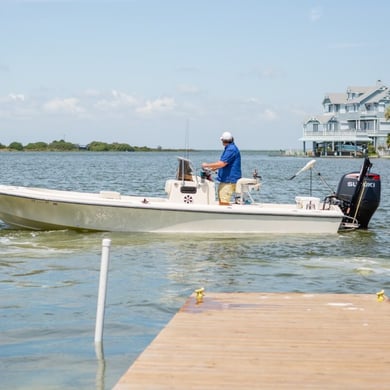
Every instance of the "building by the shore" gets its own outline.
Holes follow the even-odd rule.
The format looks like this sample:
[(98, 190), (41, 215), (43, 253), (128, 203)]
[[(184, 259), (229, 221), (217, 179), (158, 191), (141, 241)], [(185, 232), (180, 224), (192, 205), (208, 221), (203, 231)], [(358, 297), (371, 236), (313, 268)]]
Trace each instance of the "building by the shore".
[(314, 115), (306, 119), (303, 125), (303, 137), (299, 140), (303, 141), (303, 149), (305, 153), (312, 153), (318, 155), (357, 155), (366, 149), (370, 143), (374, 146), (375, 150), (387, 149), (386, 141), (390, 130), (390, 121), (385, 121), (385, 111), (390, 105), (390, 89), (378, 80), (375, 86), (361, 87), (348, 87), (345, 93), (332, 93), (326, 94), (323, 100), (323, 113), (319, 115)]

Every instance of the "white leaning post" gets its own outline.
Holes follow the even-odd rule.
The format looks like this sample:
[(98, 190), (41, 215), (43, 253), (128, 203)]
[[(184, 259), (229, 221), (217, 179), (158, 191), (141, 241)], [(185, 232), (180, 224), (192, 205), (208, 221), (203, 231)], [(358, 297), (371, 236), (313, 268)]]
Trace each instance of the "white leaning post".
[(107, 284), (108, 272), (109, 256), (111, 241), (110, 239), (103, 239), (102, 244), (102, 251), (101, 262), (100, 275), (98, 296), (97, 309), (96, 319), (95, 336), (95, 343), (101, 343), (102, 341), (103, 330), (104, 322), (104, 316), (106, 296)]

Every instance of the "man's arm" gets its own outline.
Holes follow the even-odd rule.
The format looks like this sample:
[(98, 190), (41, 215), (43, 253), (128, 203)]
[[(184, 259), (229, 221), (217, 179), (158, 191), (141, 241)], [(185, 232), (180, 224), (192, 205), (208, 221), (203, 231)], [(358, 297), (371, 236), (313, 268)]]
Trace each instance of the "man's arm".
[(212, 163), (202, 163), (202, 168), (208, 168), (214, 170), (222, 168), (226, 166), (227, 164), (228, 163), (219, 160), (219, 161)]

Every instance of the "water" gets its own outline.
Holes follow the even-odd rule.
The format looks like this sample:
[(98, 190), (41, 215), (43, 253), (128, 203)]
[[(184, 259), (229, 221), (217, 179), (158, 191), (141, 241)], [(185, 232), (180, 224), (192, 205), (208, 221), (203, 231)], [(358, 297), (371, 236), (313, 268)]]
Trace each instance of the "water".
[[(212, 235), (207, 236), (91, 233), (77, 233), (69, 231), (37, 232), (10, 230), (0, 222), (0, 358), (1, 389), (110, 389), (136, 358), (173, 316), (193, 291), (201, 287), (214, 292), (259, 292), (374, 293), (383, 289), (390, 294), (390, 236), (388, 225), (390, 213), (388, 180), (390, 171), (390, 160), (375, 159), (372, 171), (382, 175), (382, 203), (371, 221), (369, 230), (344, 233), (333, 236), (301, 236), (227, 237)], [(133, 194), (163, 195), (165, 179), (175, 175), (177, 153), (0, 153), (0, 175), (2, 184), (37, 186), (87, 191), (112, 190)], [(307, 172), (292, 180), (287, 180), (309, 161), (303, 158), (271, 157), (259, 152), (242, 152), (244, 176), (249, 176), (256, 167), (263, 178), (263, 188), (254, 197), (261, 201), (292, 201), (297, 194), (309, 195), (311, 175)], [(94, 345), (94, 333), (102, 238), (110, 238), (112, 242), (104, 334), (104, 360), (98, 360)], [(311, 183), (313, 194), (322, 198), (331, 192), (316, 176), (319, 171), (331, 188), (335, 189), (342, 174), (360, 169), (361, 159), (318, 159)], [(217, 160), (220, 151), (191, 153), (190, 157), (197, 168), (202, 161)]]

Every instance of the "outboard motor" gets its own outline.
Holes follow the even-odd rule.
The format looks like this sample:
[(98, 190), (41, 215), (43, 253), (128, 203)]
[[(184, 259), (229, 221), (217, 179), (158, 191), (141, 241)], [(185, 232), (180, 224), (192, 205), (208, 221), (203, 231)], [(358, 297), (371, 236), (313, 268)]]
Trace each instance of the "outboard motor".
[(360, 172), (353, 172), (343, 175), (339, 183), (335, 196), (340, 202), (340, 207), (346, 217), (343, 222), (347, 224), (353, 221), (358, 223), (358, 228), (367, 229), (370, 220), (380, 203), (381, 183), (380, 176), (381, 175), (369, 172), (372, 165), (369, 159), (366, 157)]

